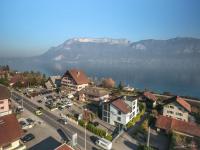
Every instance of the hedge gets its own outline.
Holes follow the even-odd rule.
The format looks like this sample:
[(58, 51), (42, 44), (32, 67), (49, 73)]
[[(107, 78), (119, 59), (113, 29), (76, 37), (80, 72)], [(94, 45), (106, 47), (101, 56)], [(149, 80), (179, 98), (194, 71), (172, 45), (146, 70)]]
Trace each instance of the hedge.
[(110, 141), (112, 141), (113, 138), (112, 135), (109, 134), (104, 138)]
[[(107, 139), (111, 141), (112, 139), (112, 135), (108, 134), (107, 133), (107, 132), (102, 129), (96, 127), (91, 123), (89, 123), (86, 125), (86, 129), (95, 134), (99, 136)], [(79, 124), (80, 126), (85, 127), (86, 121), (82, 120), (79, 120)]]
[(132, 127), (135, 123), (139, 121), (141, 117), (144, 113), (146, 111), (142, 110), (139, 114), (135, 115), (137, 116), (135, 117), (127, 123), (126, 127), (128, 128)]

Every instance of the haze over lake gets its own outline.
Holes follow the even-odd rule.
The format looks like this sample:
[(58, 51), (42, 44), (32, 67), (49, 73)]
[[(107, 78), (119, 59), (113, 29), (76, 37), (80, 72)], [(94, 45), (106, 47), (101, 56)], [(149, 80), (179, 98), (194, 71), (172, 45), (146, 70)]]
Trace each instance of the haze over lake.
[(0, 59), (0, 64), (6, 64), (10, 65), (12, 69), (16, 69), (20, 71), (31, 70), (40, 71), (48, 75), (62, 75), (67, 69), (74, 68), (79, 68), (85, 71), (87, 75), (93, 78), (111, 77), (118, 82), (121, 81), (126, 84), (140, 89), (147, 89), (159, 92), (168, 92), (179, 95), (184, 95), (196, 97), (200, 97), (200, 40), (193, 38), (177, 38), (166, 40), (146, 40), (135, 42), (131, 42), (124, 39), (111, 39), (103, 38), (95, 39), (78, 38), (67, 40), (63, 43), (55, 47), (50, 48), (47, 52), (39, 56), (26, 58), (20, 58)]

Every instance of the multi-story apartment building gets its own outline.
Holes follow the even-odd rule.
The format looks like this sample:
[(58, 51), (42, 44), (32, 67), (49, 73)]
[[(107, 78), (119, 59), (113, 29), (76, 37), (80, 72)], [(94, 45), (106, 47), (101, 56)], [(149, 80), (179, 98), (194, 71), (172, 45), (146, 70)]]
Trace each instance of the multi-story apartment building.
[(9, 106), (9, 102), (10, 94), (9, 90), (5, 87), (4, 86), (0, 86), (0, 116), (2, 116), (7, 115), (12, 113), (12, 111)]
[(102, 108), (102, 120), (106, 121), (107, 122), (112, 125), (119, 126), (124, 126), (139, 113), (138, 102), (138, 101), (137, 97), (127, 96), (122, 96), (124, 97), (119, 97), (109, 101), (110, 102), (107, 102), (103, 103)]
[(74, 69), (70, 69), (72, 70), (68, 70), (63, 76), (61, 80), (61, 82), (62, 86), (66, 86), (70, 88), (71, 90), (75, 91), (79, 91), (88, 86), (89, 82), (88, 78), (84, 72), (80, 70)]
[(189, 118), (189, 114), (191, 111), (191, 107), (189, 103), (188, 103), (183, 99), (177, 96), (173, 97), (169, 99), (164, 101), (165, 104), (163, 108), (163, 116), (165, 116), (180, 120), (188, 122)]

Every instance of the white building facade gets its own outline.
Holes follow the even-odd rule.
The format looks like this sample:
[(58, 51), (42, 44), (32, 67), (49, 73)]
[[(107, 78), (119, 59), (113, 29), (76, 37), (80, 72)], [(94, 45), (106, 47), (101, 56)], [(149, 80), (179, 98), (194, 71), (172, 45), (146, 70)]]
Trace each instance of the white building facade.
[(139, 113), (138, 103), (138, 99), (134, 97), (122, 97), (124, 98), (119, 98), (115, 100), (110, 103), (108, 103), (102, 106), (103, 107), (102, 116), (103, 116), (102, 119), (110, 124), (115, 126), (119, 125), (124, 126)]

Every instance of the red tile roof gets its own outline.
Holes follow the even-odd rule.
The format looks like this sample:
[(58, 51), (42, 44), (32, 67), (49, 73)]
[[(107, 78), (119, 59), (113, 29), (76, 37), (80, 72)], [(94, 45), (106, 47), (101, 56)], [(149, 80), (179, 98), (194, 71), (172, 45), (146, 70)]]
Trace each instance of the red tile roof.
[(193, 136), (200, 137), (200, 127), (197, 125), (193, 123), (174, 119), (169, 117), (163, 116), (159, 116), (156, 121), (156, 125), (154, 125), (158, 128), (166, 130), (167, 132), (171, 130), (172, 130), (186, 134)]
[(156, 100), (157, 102), (157, 97), (151, 93), (149, 92), (144, 92), (143, 95), (151, 101), (155, 102)]
[(11, 98), (10, 97), (10, 93), (8, 89), (9, 88), (3, 87), (5, 86), (0, 85), (0, 100), (7, 99)]
[(189, 112), (191, 112), (191, 105), (182, 98), (178, 96), (175, 96), (171, 98), (164, 101), (164, 103), (168, 104), (174, 102), (176, 102), (184, 108)]
[(3, 146), (1, 145), (6, 145), (17, 140), (21, 137), (23, 133), (21, 128), (19, 124), (15, 115), (13, 114), (9, 114), (11, 115), (8, 115), (0, 117), (0, 145)]
[(191, 107), (189, 103), (188, 103), (183, 99), (177, 96), (176, 99), (177, 102), (183, 107), (190, 112), (191, 112)]
[(63, 144), (61, 145), (54, 150), (74, 150), (72, 147), (66, 144)]
[(81, 70), (76, 69), (72, 69), (68, 71), (67, 70), (66, 74), (69, 73), (74, 80), (75, 80), (76, 84), (80, 85), (83, 84), (88, 84), (89, 82), (88, 78), (85, 73)]
[(123, 99), (119, 98), (113, 101), (112, 102), (111, 104), (117, 108), (119, 110), (125, 114), (129, 113), (130, 111), (131, 113), (131, 109), (129, 105), (125, 103)]
[(10, 81), (11, 84), (14, 84), (19, 81), (23, 81), (24, 79), (24, 78), (21, 74), (17, 74), (13, 76)]

